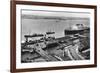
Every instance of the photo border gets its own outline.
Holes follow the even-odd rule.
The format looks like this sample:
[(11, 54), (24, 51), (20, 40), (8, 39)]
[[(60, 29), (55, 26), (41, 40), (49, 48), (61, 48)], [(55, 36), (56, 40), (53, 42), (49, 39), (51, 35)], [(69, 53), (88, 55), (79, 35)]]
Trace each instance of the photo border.
[[(10, 15), (11, 19), (10, 18), (11, 22), (10, 20), (11, 24), (11, 28), (10, 33), (11, 33), (10, 40), (11, 42), (10, 43), (11, 51), (11, 55), (10, 53), (11, 58), (10, 65), (11, 63), (10, 67), (11, 66), (10, 68), (12, 73), (17, 72), (23, 72), (36, 71), (40, 71), (53, 70), (68, 69), (84, 68), (97, 67), (97, 6), (93, 5), (86, 5), (72, 4), (68, 4), (58, 3), (54, 3), (40, 2), (26, 1), (11, 1), (11, 9), (10, 13), (11, 17)], [(16, 69), (16, 6), (17, 4), (24, 5), (30, 5), (45, 6), (60, 7), (64, 7), (79, 8), (94, 9), (94, 64), (88, 65), (82, 65), (68, 66), (60, 66), (50, 67), (32, 68), (18, 69)]]

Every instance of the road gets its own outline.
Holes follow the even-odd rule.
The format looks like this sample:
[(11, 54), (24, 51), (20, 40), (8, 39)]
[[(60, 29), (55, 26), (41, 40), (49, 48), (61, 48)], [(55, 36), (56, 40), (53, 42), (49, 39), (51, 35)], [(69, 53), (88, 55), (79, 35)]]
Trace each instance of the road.
[(79, 54), (77, 50), (79, 46), (76, 44), (73, 46), (71, 45), (65, 48), (65, 53), (71, 58), (69, 59), (76, 60), (83, 60), (85, 58), (83, 57)]

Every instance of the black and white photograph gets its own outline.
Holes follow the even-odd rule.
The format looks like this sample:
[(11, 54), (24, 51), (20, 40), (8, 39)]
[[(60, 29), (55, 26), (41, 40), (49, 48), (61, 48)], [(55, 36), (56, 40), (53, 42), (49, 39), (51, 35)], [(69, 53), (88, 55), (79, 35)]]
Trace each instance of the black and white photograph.
[(96, 47), (97, 49), (96, 42), (96, 17), (96, 6), (88, 5), (80, 5), (56, 3), (33, 2), (21, 1), (15, 1), (17, 2), (12, 2), (11, 23), (11, 71), (14, 72), (22, 72), (35, 71), (54, 70), (66, 69), (83, 68), (96, 67), (97, 65), (97, 55), (96, 57), (97, 52)]
[(21, 12), (21, 47), (21, 63), (27, 63), (44, 62), (69, 61), (73, 61), (90, 60), (90, 40), (90, 13), (88, 12), (83, 12), (65, 11), (61, 11), (43, 10), (38, 10), (22, 9)]

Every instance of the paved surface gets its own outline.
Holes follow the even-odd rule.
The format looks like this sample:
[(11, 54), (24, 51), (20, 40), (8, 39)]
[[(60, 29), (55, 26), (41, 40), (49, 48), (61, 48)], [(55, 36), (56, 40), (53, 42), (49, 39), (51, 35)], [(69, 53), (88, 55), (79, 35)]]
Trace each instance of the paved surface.
[(70, 59), (75, 60), (83, 60), (84, 58), (75, 50), (78, 49), (78, 45), (77, 44), (73, 46), (69, 45), (71, 46), (65, 48), (65, 52), (67, 53), (70, 58)]

